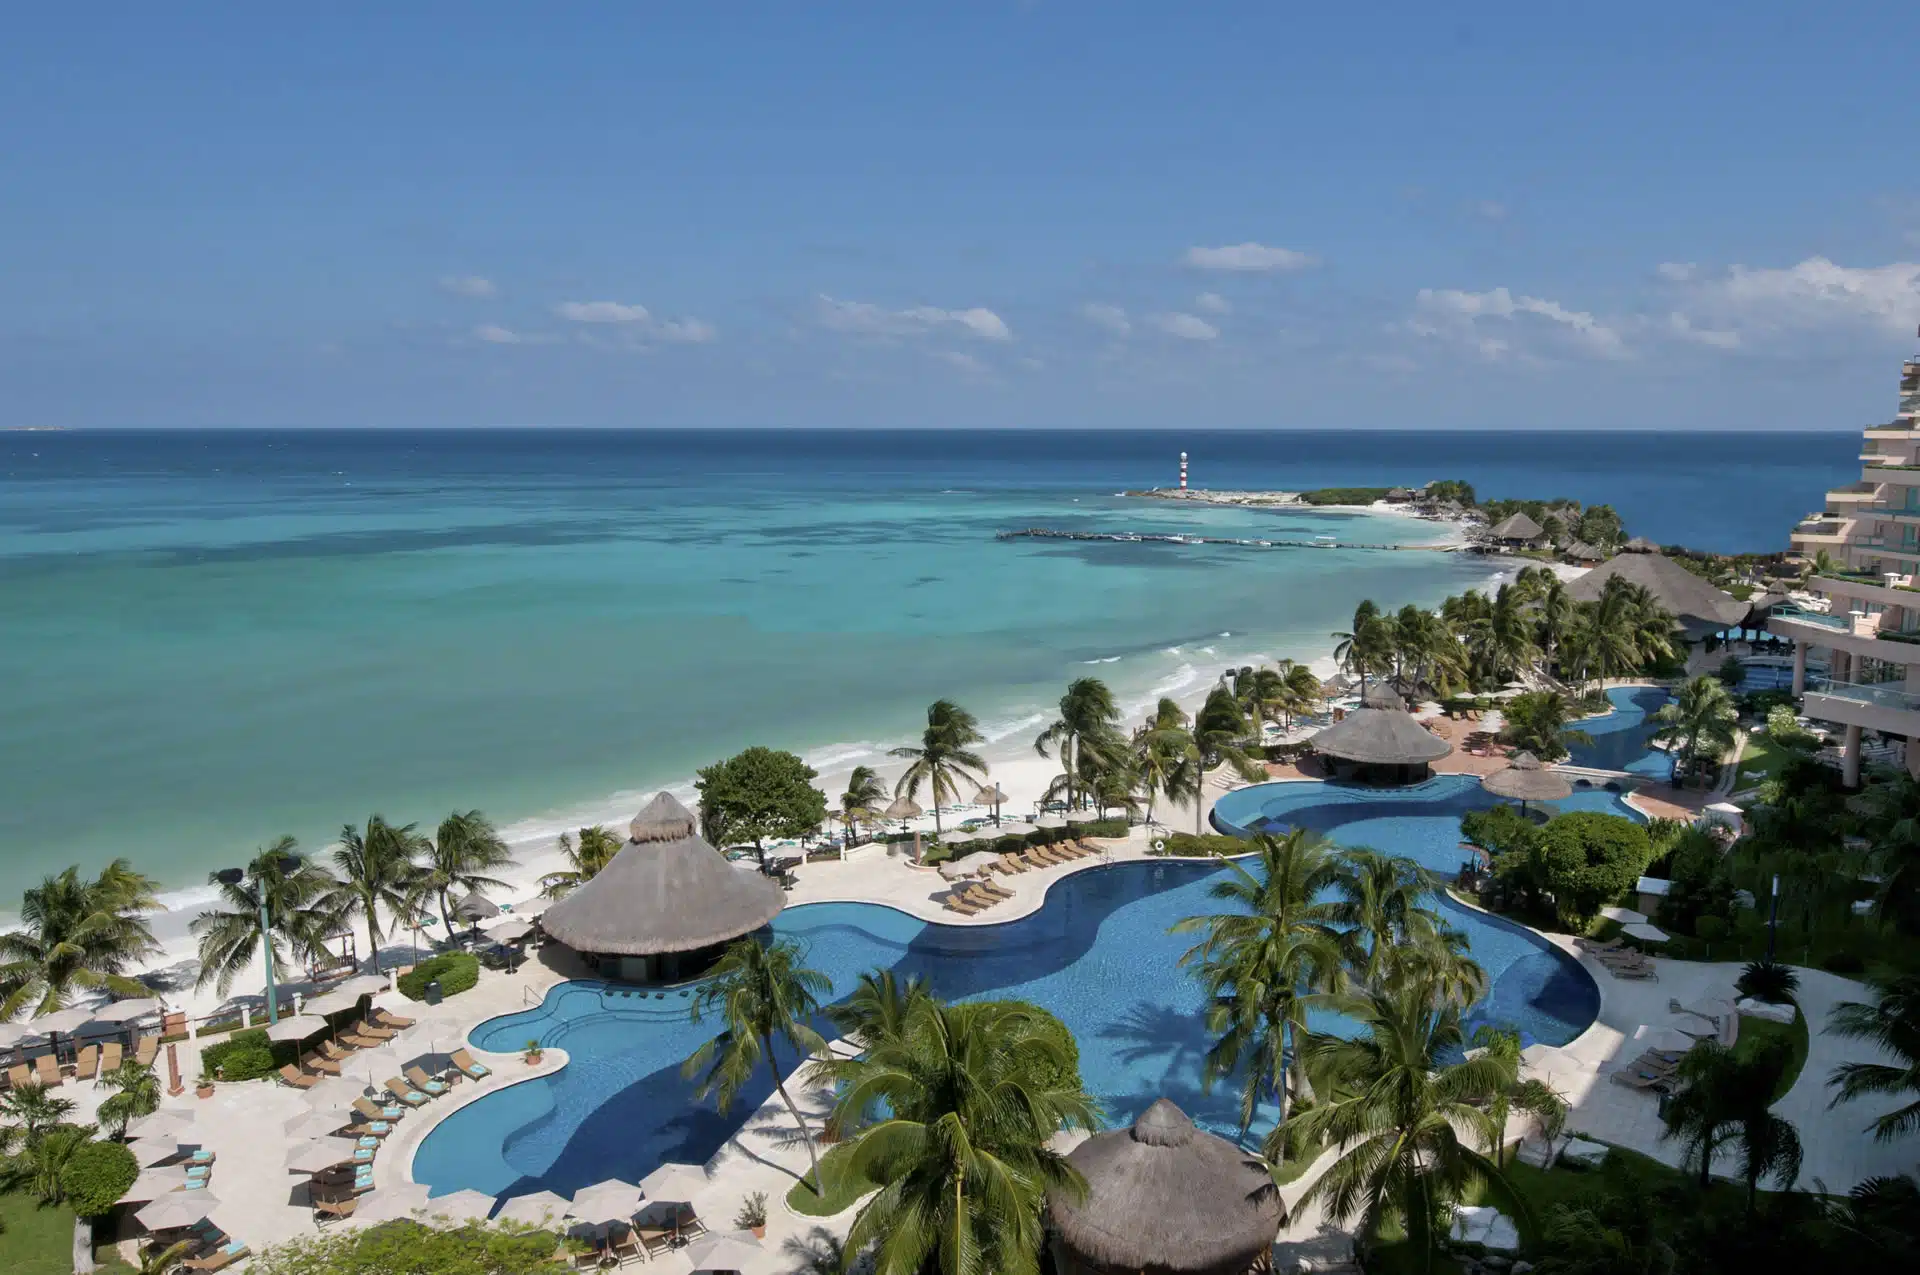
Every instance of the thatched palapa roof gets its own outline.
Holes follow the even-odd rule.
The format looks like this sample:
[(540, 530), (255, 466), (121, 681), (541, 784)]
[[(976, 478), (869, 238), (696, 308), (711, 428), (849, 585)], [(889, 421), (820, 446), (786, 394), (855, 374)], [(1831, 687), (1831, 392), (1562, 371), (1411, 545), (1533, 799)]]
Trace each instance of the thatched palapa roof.
[(1430, 733), (1410, 713), (1394, 708), (1360, 708), (1349, 713), (1345, 719), (1318, 732), (1311, 741), (1315, 750), (1326, 755), (1363, 764), (1408, 765), (1434, 761), (1451, 753), (1452, 745)]
[(1254, 1158), (1224, 1139), (1198, 1129), (1176, 1105), (1163, 1098), (1152, 1104), (1129, 1128), (1095, 1134), (1070, 1153), (1067, 1160), (1087, 1181), (1084, 1199), (1064, 1191), (1049, 1191), (1048, 1206), (1060, 1238), (1071, 1251), (1112, 1270), (1192, 1272), (1243, 1271), (1272, 1246), (1288, 1214), (1269, 1173)]
[(1572, 794), (1571, 784), (1560, 774), (1549, 769), (1529, 752), (1522, 751), (1511, 756), (1507, 768), (1482, 777), (1482, 789), (1493, 795), (1523, 802), (1564, 800)]
[(1489, 529), (1489, 535), (1497, 539), (1506, 540), (1531, 540), (1539, 538), (1545, 533), (1539, 524), (1522, 512), (1516, 512)]
[(1607, 580), (1616, 576), (1644, 587), (1694, 636), (1716, 631), (1742, 622), (1750, 608), (1660, 553), (1620, 553), (1567, 585), (1568, 595), (1577, 601), (1595, 601), (1600, 597)]
[(1562, 551), (1568, 557), (1578, 559), (1599, 559), (1604, 556), (1599, 550), (1583, 541), (1576, 540), (1566, 546)]
[(1363, 705), (1370, 708), (1382, 708), (1404, 711), (1408, 708), (1405, 700), (1396, 692), (1382, 684), (1367, 688), (1362, 698)]
[(1631, 553), (1643, 553), (1648, 554), (1657, 553), (1661, 550), (1659, 545), (1643, 537), (1634, 537), (1626, 542), (1622, 550)]
[(544, 912), (541, 925), (548, 935), (578, 951), (633, 956), (698, 950), (754, 932), (780, 913), (785, 895), (778, 883), (760, 874), (739, 870), (698, 835), (695, 816), (668, 793), (660, 793), (631, 821), (629, 841), (598, 874)]
[(453, 906), (452, 912), (457, 919), (470, 922), (477, 922), (501, 915), (500, 907), (486, 898), (476, 890), (468, 893)]

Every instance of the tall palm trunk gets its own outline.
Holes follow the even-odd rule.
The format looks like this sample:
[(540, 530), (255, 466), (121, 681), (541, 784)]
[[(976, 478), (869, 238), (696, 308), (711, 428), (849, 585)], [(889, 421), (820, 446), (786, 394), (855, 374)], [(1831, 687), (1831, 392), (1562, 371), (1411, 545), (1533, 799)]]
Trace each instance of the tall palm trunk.
[(450, 911), (448, 891), (444, 887), (437, 890), (437, 894), (443, 921), (449, 941), (453, 938), (454, 930), (454, 919)]
[(806, 1122), (787, 1090), (781, 1077), (773, 1048), (773, 1042), (770, 1034), (762, 1033), (762, 1046), (778, 1092), (800, 1130), (810, 1158), (812, 1179), (824, 1195), (825, 1187), (819, 1173), (818, 1153)]

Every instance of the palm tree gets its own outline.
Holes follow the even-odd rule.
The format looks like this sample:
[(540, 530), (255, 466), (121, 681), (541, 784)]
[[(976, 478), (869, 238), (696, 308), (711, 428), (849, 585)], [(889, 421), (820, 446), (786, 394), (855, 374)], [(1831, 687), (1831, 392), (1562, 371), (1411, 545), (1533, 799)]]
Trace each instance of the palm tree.
[(1036, 737), (1033, 747), (1041, 757), (1051, 756), (1049, 749), (1058, 745), (1063, 766), (1066, 802), (1069, 809), (1077, 809), (1080, 792), (1076, 787), (1076, 779), (1082, 771), (1085, 753), (1112, 755), (1119, 751), (1118, 723), (1120, 715), (1109, 688), (1100, 679), (1088, 677), (1074, 680), (1059, 702), (1059, 716)]
[(927, 722), (919, 747), (905, 746), (891, 750), (889, 755), (912, 762), (896, 783), (895, 793), (913, 799), (923, 784), (930, 786), (936, 840), (941, 836), (940, 804), (959, 799), (961, 780), (980, 785), (987, 773), (987, 764), (972, 748), (984, 740), (973, 714), (944, 699), (933, 702), (927, 712)]
[(842, 818), (846, 833), (846, 845), (850, 849), (854, 842), (856, 821), (870, 821), (876, 818), (886, 797), (884, 783), (873, 768), (861, 764), (855, 767), (849, 777), (847, 787), (839, 799)]
[(438, 826), (436, 837), (427, 850), (423, 888), (434, 892), (449, 939), (454, 935), (454, 921), (449, 904), (449, 892), (456, 888), (468, 893), (480, 889), (505, 889), (506, 883), (488, 874), (512, 866), (515, 861), (506, 843), (480, 811), (452, 812)]
[(1799, 1176), (1802, 1149), (1792, 1124), (1770, 1111), (1777, 1087), (1790, 1064), (1791, 1045), (1777, 1038), (1751, 1054), (1742, 1054), (1705, 1040), (1687, 1052), (1674, 1073), (1681, 1087), (1672, 1094), (1661, 1115), (1666, 1128), (1661, 1137), (1682, 1139), (1686, 1166), (1697, 1169), (1702, 1190), (1710, 1184), (1713, 1159), (1723, 1147), (1734, 1146), (1740, 1157), (1749, 1214), (1754, 1210), (1759, 1182), (1770, 1176), (1789, 1188)]
[(624, 846), (617, 834), (603, 826), (579, 828), (577, 838), (561, 832), (556, 843), (567, 865), (565, 869), (544, 875), (541, 880), (542, 892), (548, 898), (559, 898), (597, 875)]
[(300, 854), (294, 838), (287, 836), (257, 850), (239, 882), (227, 883), (216, 873), (208, 879), (220, 891), (218, 900), (190, 923), (190, 931), (198, 937), (199, 974), (196, 987), (216, 986), (220, 995), (227, 995), (236, 977), (250, 966), (260, 950), (262, 902), (266, 903), (272, 959), (277, 970), (304, 960), (321, 949), (326, 938), (336, 931), (342, 919), (337, 911), (339, 882), (320, 864)]
[(1350, 967), (1360, 982), (1371, 985), (1384, 974), (1399, 945), (1415, 946), (1435, 942), (1439, 931), (1438, 917), (1424, 906), (1425, 897), (1440, 888), (1440, 878), (1410, 858), (1385, 854), (1363, 846), (1346, 849), (1333, 860), (1329, 881), (1334, 897), (1326, 906), (1327, 921), (1340, 929)]
[(845, 1038), (857, 1038), (869, 1047), (879, 1042), (897, 1040), (906, 1030), (911, 1008), (931, 995), (927, 986), (918, 976), (899, 981), (891, 970), (877, 970), (860, 974), (854, 989), (848, 996), (825, 1011), (827, 1017)]
[(944, 1005), (928, 997), (912, 1004), (900, 1035), (874, 1043), (862, 1059), (817, 1062), (812, 1077), (838, 1085), (840, 1095), (827, 1126), (840, 1134), (856, 1134), (847, 1170), (878, 1184), (879, 1190), (863, 1204), (846, 1239), (847, 1253), (873, 1252), (876, 1275), (970, 1274), (1037, 1275), (1043, 1239), (1043, 1205), (1047, 1189), (1084, 1190), (1084, 1182), (1048, 1141), (1064, 1128), (1096, 1128), (1096, 1109), (1076, 1081), (1063, 1081), (1067, 1057), (1062, 1044), (1032, 1008), (1013, 1002)]
[(723, 1115), (763, 1061), (807, 1146), (814, 1182), (820, 1183), (818, 1155), (809, 1128), (785, 1087), (775, 1052), (775, 1039), (785, 1041), (803, 1059), (824, 1051), (827, 1046), (809, 1022), (820, 1012), (820, 997), (832, 990), (828, 976), (804, 966), (801, 948), (790, 939), (764, 944), (751, 936), (731, 943), (690, 1005), (692, 1021), (699, 1024), (707, 1013), (718, 1013), (725, 1027), (721, 1034), (702, 1045), (682, 1066), (688, 1078), (704, 1071), (697, 1095), (713, 1095)]
[(1506, 702), (1504, 711), (1505, 724), (1501, 733), (1502, 740), (1547, 761), (1557, 760), (1569, 755), (1571, 744), (1591, 744), (1591, 735), (1567, 726), (1575, 712), (1572, 702), (1558, 690), (1528, 691), (1514, 696)]
[(1906, 1104), (1875, 1118), (1869, 1126), (1878, 1141), (1887, 1141), (1920, 1130), (1920, 975), (1899, 975), (1870, 980), (1876, 994), (1873, 1003), (1844, 1002), (1834, 1007), (1827, 1030), (1832, 1035), (1874, 1042), (1899, 1061), (1894, 1064), (1851, 1062), (1838, 1065), (1827, 1082), (1836, 1092), (1831, 1106), (1876, 1093), (1909, 1099)]
[(1280, 1125), (1286, 1124), (1292, 1099), (1301, 1093), (1305, 1077), (1297, 1042), (1307, 1029), (1307, 1009), (1340, 982), (1342, 964), (1339, 936), (1330, 923), (1329, 909), (1314, 900), (1333, 881), (1334, 865), (1324, 843), (1302, 828), (1282, 836), (1258, 835), (1248, 845), (1258, 859), (1257, 873), (1236, 860), (1226, 861), (1227, 878), (1210, 885), (1207, 896), (1228, 906), (1228, 912), (1182, 919), (1172, 931), (1202, 933), (1205, 937), (1181, 957), (1180, 964), (1193, 969), (1205, 988), (1208, 1003), (1207, 1028), (1217, 1038), (1206, 1054), (1202, 1077), (1205, 1088), (1237, 1074), (1242, 1077), (1239, 1111), (1240, 1140), (1245, 1139), (1261, 1099), (1270, 1094), (1278, 1100)]
[(46, 1087), (35, 1081), (0, 1092), (0, 1153), (10, 1154), (22, 1148), (37, 1144), (48, 1132), (64, 1123), (78, 1106), (74, 1100), (53, 1096)]
[(169, 1245), (158, 1242), (153, 1242), (140, 1249), (137, 1275), (168, 1275), (182, 1265), (198, 1245), (198, 1240), (182, 1240)]
[(75, 866), (23, 892), (20, 928), (0, 936), (0, 1021), (11, 1020), (30, 1007), (33, 1015), (48, 1014), (65, 1007), (73, 990), (109, 991), (122, 996), (145, 996), (149, 990), (126, 974), (142, 960), (161, 952), (141, 914), (158, 910), (155, 881), (133, 870), (126, 859), (115, 859), (92, 880), (83, 879)]
[(1371, 1237), (1390, 1214), (1399, 1216), (1419, 1269), (1431, 1270), (1446, 1207), (1480, 1186), (1511, 1201), (1512, 1194), (1500, 1165), (1487, 1154), (1497, 1148), (1504, 1130), (1488, 1109), (1499, 1096), (1517, 1090), (1515, 1059), (1492, 1050), (1455, 1063), (1443, 1062), (1465, 1044), (1457, 1007), (1436, 1007), (1418, 996), (1376, 991), (1359, 998), (1340, 998), (1339, 1009), (1362, 1026), (1364, 1034), (1352, 1040), (1312, 1033), (1305, 1044), (1308, 1070), (1326, 1101), (1296, 1119), (1304, 1138), (1337, 1146), (1341, 1154), (1301, 1200), (1319, 1202), (1337, 1225), (1361, 1217), (1361, 1235)]
[[(1504, 1131), (1511, 1112), (1517, 1108), (1533, 1114), (1546, 1142), (1550, 1144), (1561, 1134), (1569, 1106), (1545, 1081), (1532, 1078), (1519, 1079), (1522, 1045), (1518, 1033), (1483, 1025), (1473, 1033), (1474, 1048), (1499, 1056), (1514, 1069), (1515, 1080), (1511, 1085), (1500, 1090), (1487, 1105), (1488, 1112)], [(1495, 1150), (1496, 1162), (1506, 1164), (1504, 1146)]]
[(1284, 703), (1288, 718), (1286, 725), (1291, 728), (1291, 716), (1310, 710), (1322, 700), (1321, 683), (1310, 667), (1287, 660), (1282, 660), (1286, 696)]
[(1204, 777), (1207, 769), (1224, 764), (1249, 783), (1266, 779), (1264, 767), (1250, 755), (1250, 727), (1230, 689), (1225, 686), (1216, 686), (1195, 715), (1192, 730), (1193, 745), (1198, 755), (1197, 764), (1187, 767), (1195, 806), (1195, 834), (1201, 834), (1204, 803)]
[(128, 1124), (158, 1110), (161, 1094), (159, 1080), (153, 1068), (128, 1058), (115, 1070), (101, 1073), (97, 1084), (114, 1092), (100, 1103), (97, 1115), (99, 1122), (115, 1138), (122, 1137)]
[(424, 892), (427, 874), (419, 862), (430, 846), (411, 823), (397, 828), (376, 813), (368, 818), (364, 830), (344, 825), (333, 860), (340, 879), (334, 903), (343, 921), (357, 914), (364, 918), (376, 966), (381, 939), (381, 910), (396, 922), (415, 915)]
[(1161, 698), (1153, 715), (1134, 736), (1135, 772), (1148, 797), (1147, 822), (1153, 822), (1155, 798), (1163, 794), (1173, 800), (1186, 790), (1188, 772), (1198, 768), (1198, 748), (1194, 741), (1186, 713), (1173, 698)]
[(1352, 672), (1359, 677), (1364, 688), (1368, 670), (1377, 666), (1371, 662), (1377, 657), (1380, 643), (1376, 631), (1382, 619), (1377, 605), (1372, 600), (1364, 600), (1356, 607), (1350, 631), (1332, 633), (1337, 640), (1333, 657), (1343, 670)]
[(1695, 765), (1701, 756), (1704, 744), (1708, 758), (1718, 763), (1732, 748), (1737, 731), (1738, 709), (1728, 688), (1717, 677), (1703, 675), (1691, 679), (1682, 686), (1676, 698), (1660, 707), (1653, 718), (1660, 728), (1652, 735), (1655, 740), (1676, 746), (1682, 768)]

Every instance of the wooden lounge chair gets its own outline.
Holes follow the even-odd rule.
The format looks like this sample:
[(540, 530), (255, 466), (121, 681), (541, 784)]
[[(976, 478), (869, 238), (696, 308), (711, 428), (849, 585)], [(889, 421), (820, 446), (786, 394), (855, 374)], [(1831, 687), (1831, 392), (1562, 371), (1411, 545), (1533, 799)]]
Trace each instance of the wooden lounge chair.
[(375, 1025), (398, 1032), (414, 1027), (416, 1020), (395, 1015), (384, 1009), (376, 1008), (370, 1012)]
[(1618, 937), (1601, 942), (1583, 937), (1576, 937), (1573, 941), (1575, 946), (1583, 951), (1594, 954), (1617, 950), (1624, 946), (1624, 940)]
[(631, 1230), (627, 1229), (620, 1233), (610, 1235), (607, 1252), (621, 1265), (631, 1261), (643, 1260), (646, 1255), (638, 1239)]
[(1678, 1063), (1652, 1051), (1645, 1051), (1634, 1060), (1626, 1069), (1639, 1074), (1646, 1074), (1666, 1076), (1672, 1075), (1677, 1069)]
[(986, 894), (980, 891), (972, 884), (959, 891), (960, 897), (976, 906), (982, 911), (992, 908), (1001, 901), (997, 898)]
[(1665, 1092), (1671, 1089), (1671, 1076), (1628, 1069), (1613, 1072), (1611, 1078), (1612, 1082), (1629, 1088)]
[(1036, 846), (1028, 849), (1026, 856), (1028, 861), (1042, 867), (1048, 867), (1057, 866), (1067, 860), (1058, 854), (1053, 846)]
[(1003, 853), (998, 855), (996, 861), (1001, 871), (1012, 874), (1023, 873), (1029, 870), (1030, 865), (1022, 859), (1011, 853)]
[(942, 897), (942, 904), (947, 910), (969, 917), (977, 915), (984, 910), (982, 906), (967, 899), (963, 896), (955, 894), (949, 894)]
[(95, 1076), (98, 1066), (99, 1052), (96, 1046), (89, 1045), (79, 1051), (76, 1061), (74, 1075), (76, 1079), (91, 1079)]
[(137, 1063), (143, 1066), (152, 1066), (157, 1056), (159, 1037), (152, 1035), (140, 1037), (136, 1044), (134, 1059)]
[(294, 1064), (288, 1064), (279, 1069), (279, 1074), (283, 1082), (294, 1088), (303, 1089), (311, 1088), (319, 1083), (319, 1076), (300, 1071)]
[(992, 897), (999, 901), (1003, 901), (1014, 897), (1014, 892), (987, 879), (982, 878), (975, 887), (976, 891)]
[(7, 1077), (9, 1088), (13, 1090), (19, 1090), (34, 1083), (31, 1070), (27, 1064), (16, 1064), (7, 1069)]
[(390, 1093), (399, 1101), (414, 1107), (423, 1106), (430, 1100), (427, 1094), (418, 1091), (407, 1081), (399, 1077), (390, 1077), (383, 1082)]
[(406, 1109), (403, 1105), (378, 1106), (363, 1096), (355, 1099), (351, 1105), (354, 1110), (364, 1117), (369, 1123), (392, 1122), (401, 1118)]
[(676, 1226), (681, 1239), (696, 1238), (707, 1233), (708, 1229), (699, 1217), (690, 1207), (679, 1214), (676, 1220)]
[(317, 1052), (322, 1056), (332, 1061), (343, 1063), (351, 1060), (355, 1051), (350, 1048), (344, 1048), (332, 1040), (322, 1040), (317, 1047)]
[(442, 1096), (450, 1090), (450, 1086), (447, 1082), (433, 1078), (416, 1064), (405, 1069), (404, 1076), (419, 1090), (431, 1096)]
[(314, 1197), (311, 1202), (316, 1225), (323, 1225), (327, 1222), (346, 1219), (352, 1216), (357, 1206), (357, 1198), (350, 1196), (340, 1199), (321, 1197)]
[(186, 1260), (183, 1264), (187, 1269), (202, 1272), (214, 1272), (222, 1270), (251, 1255), (251, 1249), (243, 1243), (231, 1240), (227, 1245), (221, 1247), (206, 1257)]
[(1631, 981), (1659, 981), (1657, 972), (1652, 964), (1646, 965), (1609, 965), (1608, 970), (1617, 979), (1623, 979)]
[(314, 1072), (331, 1076), (338, 1076), (343, 1072), (341, 1063), (326, 1058), (317, 1053), (313, 1053), (303, 1056), (300, 1061), (303, 1068)]
[(100, 1058), (100, 1072), (109, 1073), (119, 1070), (123, 1060), (123, 1046), (118, 1042), (109, 1042), (102, 1047)]
[(49, 1088), (63, 1084), (63, 1078), (54, 1056), (50, 1053), (38, 1056), (34, 1063), (36, 1080), (44, 1087)]
[(397, 1030), (387, 1028), (371, 1026), (363, 1019), (355, 1023), (349, 1030), (357, 1036), (385, 1041), (390, 1040), (399, 1034)]
[(674, 1233), (671, 1227), (659, 1226), (635, 1226), (633, 1233), (643, 1250), (649, 1258), (661, 1256), (672, 1253)]
[(466, 1049), (462, 1048), (453, 1051), (449, 1056), (453, 1066), (472, 1080), (483, 1080), (492, 1074), (489, 1068), (473, 1059)]
[(382, 1040), (369, 1036), (363, 1036), (351, 1030), (340, 1032), (338, 1038), (340, 1042), (356, 1050), (364, 1050), (377, 1048), (383, 1044)]

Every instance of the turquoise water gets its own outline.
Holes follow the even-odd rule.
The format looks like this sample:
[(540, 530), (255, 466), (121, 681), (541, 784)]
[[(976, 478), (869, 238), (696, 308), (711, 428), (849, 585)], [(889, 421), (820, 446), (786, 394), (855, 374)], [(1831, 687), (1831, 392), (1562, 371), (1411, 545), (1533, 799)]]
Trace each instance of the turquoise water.
[[(1193, 939), (1167, 932), (1179, 920), (1214, 910), (1206, 888), (1224, 872), (1209, 864), (1135, 862), (1084, 871), (1055, 882), (1040, 912), (1005, 924), (978, 928), (929, 924), (883, 906), (821, 903), (790, 908), (773, 927), (805, 945), (808, 964), (832, 977), (836, 994), (845, 994), (860, 972), (879, 967), (924, 977), (946, 998), (1013, 996), (1043, 1005), (1064, 1021), (1079, 1042), (1083, 1078), (1112, 1123), (1128, 1121), (1159, 1096), (1170, 1096), (1203, 1123), (1231, 1134), (1235, 1119), (1231, 1086), (1205, 1093), (1198, 1078), (1207, 1041), (1198, 986), (1177, 963)], [(759, 1077), (730, 1116), (696, 1100), (677, 1067), (713, 1030), (690, 1022), (686, 997), (579, 982), (560, 985), (538, 1007), (483, 1023), (470, 1034), (475, 1046), (507, 1052), (534, 1038), (570, 1051), (566, 1069), (479, 1099), (436, 1127), (417, 1150), (412, 1176), (441, 1193), (469, 1187), (500, 1196), (548, 1189), (565, 1192), (612, 1175), (634, 1180), (665, 1160), (704, 1162), (771, 1090)], [(1343, 844), (1370, 844), (1448, 871), (1458, 865), (1459, 814), (1490, 803), (1472, 779), (1449, 775), (1412, 789), (1366, 794), (1319, 783), (1267, 785), (1230, 794), (1235, 819), (1279, 818), (1332, 833)], [(1451, 921), (1463, 928), (1494, 986), (1470, 1019), (1519, 1029), (1530, 1039), (1564, 1044), (1585, 1028), (1598, 1012), (1598, 989), (1577, 963), (1523, 929), (1441, 900)], [(1625, 810), (1610, 794), (1576, 795), (1567, 808)], [(1315, 1014), (1316, 1029), (1339, 1033), (1349, 1024), (1332, 1014)]]

